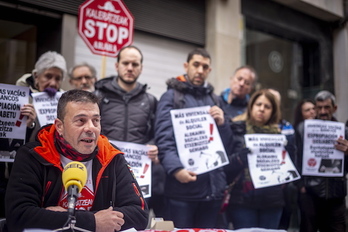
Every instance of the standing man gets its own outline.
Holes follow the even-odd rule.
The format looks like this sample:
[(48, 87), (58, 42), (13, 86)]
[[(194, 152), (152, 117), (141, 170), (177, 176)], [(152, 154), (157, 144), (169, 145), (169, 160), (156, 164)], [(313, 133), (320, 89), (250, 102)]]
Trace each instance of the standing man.
[(174, 135), (174, 131), (170, 113), (172, 109), (186, 108), (204, 106), (208, 105), (212, 106), (209, 113), (215, 120), (222, 139), (230, 140), (230, 129), (224, 118), (224, 114), (221, 108), (215, 105), (219, 103), (218, 98), (213, 92), (213, 86), (206, 81), (211, 70), (211, 59), (209, 54), (205, 49), (199, 48), (192, 51), (188, 54), (187, 62), (184, 63), (185, 75), (167, 80), (168, 90), (161, 96), (156, 113), (155, 134), (156, 143), (159, 148), (159, 156), (162, 164), (167, 174), (165, 186), (165, 194), (168, 198), (168, 207), (170, 211), (170, 219), (174, 221), (174, 226), (178, 228), (215, 228), (217, 217), (226, 184), (225, 175), (223, 169), (221, 168), (199, 175), (186, 169), (180, 160)]
[[(64, 93), (59, 100), (57, 108), (57, 118), (54, 123), (41, 128), (37, 136), (37, 141), (28, 143), (23, 146), (18, 150), (10, 177), (6, 194), (6, 220), (9, 231), (19, 232), (30, 228), (36, 228), (54, 230), (67, 226), (69, 217), (67, 199), (67, 193), (64, 189), (62, 178), (63, 167), (74, 160), (85, 164), (87, 172), (87, 180), (76, 200), (75, 212), (76, 226), (88, 231), (107, 232), (125, 230), (133, 227), (138, 230), (144, 230), (147, 224), (148, 211), (139, 187), (122, 153), (109, 143), (108, 139), (100, 134), (100, 114), (97, 97), (90, 92), (79, 90), (71, 90)], [(71, 174), (73, 180), (80, 175)]]
[(230, 88), (225, 89), (221, 94), (220, 97), (221, 106), (223, 110), (231, 119), (235, 117), (244, 113), (247, 107), (248, 101), (250, 97), (249, 95), (253, 89), (257, 81), (257, 76), (256, 72), (253, 67), (249, 66), (250, 65), (246, 65), (240, 67), (235, 70), (234, 75), (230, 79)]
[[(329, 231), (332, 232), (339, 232), (346, 231), (345, 213), (346, 211), (345, 198), (347, 189), (346, 182), (347, 166), (348, 162), (347, 158), (348, 150), (348, 141), (343, 138), (339, 138), (333, 146), (338, 150), (342, 151), (345, 155), (344, 174), (342, 177), (326, 177), (302, 176), (301, 180), (298, 182), (299, 192), (299, 203), (301, 214), (301, 219), (300, 232), (314, 232), (318, 231), (323, 232)], [(320, 91), (315, 97), (315, 102), (317, 114), (317, 119), (333, 121), (337, 121), (333, 115), (337, 111), (337, 106), (335, 102), (335, 96), (331, 93), (327, 91)], [(302, 169), (303, 147), (304, 124), (303, 122), (298, 125), (299, 130), (296, 138), (298, 146), (298, 152), (299, 156), (298, 160), (300, 172)], [(346, 139), (347, 137), (347, 129), (346, 131)]]
[(84, 63), (79, 64), (72, 67), (69, 73), (70, 80), (69, 81), (71, 85), (72, 86), (76, 89), (81, 89), (86, 91), (93, 92), (95, 89), (94, 85), (97, 80), (97, 77), (96, 70), (93, 66), (89, 64), (84, 62)]
[(146, 92), (148, 88), (146, 84), (144, 85), (137, 81), (142, 71), (143, 65), (143, 55), (139, 48), (132, 46), (128, 46), (121, 49), (118, 55), (116, 64), (115, 65), (118, 75), (105, 78), (95, 83), (97, 96), (101, 97), (101, 119), (102, 133), (110, 139), (127, 142), (131, 142), (141, 144), (147, 144), (150, 148), (148, 155), (153, 162), (152, 171), (153, 180), (152, 184), (152, 195), (149, 207), (153, 207), (157, 217), (164, 217), (163, 212), (165, 208), (162, 190), (164, 183), (164, 172), (162, 167), (159, 163), (158, 154), (158, 149), (154, 142), (154, 122), (157, 103), (157, 99), (151, 94)]

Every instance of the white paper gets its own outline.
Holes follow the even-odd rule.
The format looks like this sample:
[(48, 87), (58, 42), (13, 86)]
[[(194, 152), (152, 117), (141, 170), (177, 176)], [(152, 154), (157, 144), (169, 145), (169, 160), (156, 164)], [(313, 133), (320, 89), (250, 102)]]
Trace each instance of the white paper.
[(108, 140), (112, 143), (118, 147), (124, 154), (125, 158), (130, 165), (137, 181), (145, 198), (151, 197), (151, 193), (152, 183), (151, 185), (152, 177), (151, 175), (152, 171), (152, 164), (151, 160), (147, 155), (149, 148), (148, 146), (139, 144), (119, 141), (113, 140)]
[(344, 138), (345, 134), (345, 127), (343, 123), (330, 121), (318, 120), (305, 120), (304, 125), (303, 157), (302, 168), (302, 175), (316, 176), (331, 177), (342, 177), (344, 172), (343, 168), (344, 164), (344, 153), (334, 148), (334, 143), (335, 145), (337, 139), (341, 136)]
[(55, 96), (54, 97), (50, 97), (46, 92), (40, 92), (38, 93), (32, 93), (33, 100), (33, 104), (40, 124), (42, 126), (49, 124), (53, 124), (57, 116), (57, 108), (58, 102), (63, 92), (57, 92)]
[(172, 110), (170, 110), (177, 148), (181, 162), (186, 169), (195, 173), (200, 174), (208, 172), (228, 164), (229, 162), (218, 130), (215, 121), (209, 113), (210, 106), (204, 106), (200, 107)]
[(284, 146), (287, 142), (285, 135), (277, 134), (245, 134), (245, 140), (246, 146), (251, 150), (251, 154), (248, 154), (249, 169), (253, 184), (256, 189), (259, 188), (278, 185), (296, 180), (300, 178), (300, 176)]

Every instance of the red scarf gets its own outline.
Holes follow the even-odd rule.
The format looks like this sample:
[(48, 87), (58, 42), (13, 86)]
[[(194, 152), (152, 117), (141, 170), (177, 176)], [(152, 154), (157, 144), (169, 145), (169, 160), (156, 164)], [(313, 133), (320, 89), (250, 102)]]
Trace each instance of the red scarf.
[(69, 144), (63, 137), (59, 135), (57, 131), (56, 130), (54, 134), (55, 144), (57, 149), (60, 154), (71, 160), (80, 162), (82, 161), (86, 161), (90, 160), (94, 158), (98, 152), (98, 147), (90, 154), (82, 154), (80, 153)]

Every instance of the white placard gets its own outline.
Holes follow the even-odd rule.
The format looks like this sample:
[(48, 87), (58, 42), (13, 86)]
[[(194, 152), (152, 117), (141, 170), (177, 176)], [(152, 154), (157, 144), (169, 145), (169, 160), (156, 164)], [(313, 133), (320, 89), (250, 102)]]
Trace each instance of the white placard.
[(63, 92), (56, 92), (55, 96), (54, 97), (50, 97), (46, 92), (41, 92), (37, 93), (32, 93), (33, 100), (33, 104), (40, 124), (42, 126), (53, 123), (57, 116), (57, 108), (58, 102)]
[(149, 149), (149, 146), (134, 143), (124, 142), (113, 140), (108, 140), (112, 143), (118, 147), (124, 154), (125, 158), (132, 168), (133, 172), (143, 194), (144, 198), (151, 197), (151, 190), (152, 184), (151, 186), (152, 176), (151, 177), (152, 170), (152, 163), (150, 157), (149, 159), (147, 153)]
[(208, 172), (228, 164), (229, 162), (218, 130), (215, 121), (209, 113), (210, 106), (204, 106), (200, 107), (170, 110), (177, 148), (181, 162), (186, 169), (195, 173), (200, 174)]
[(27, 118), (20, 114), (20, 108), (25, 104), (29, 103), (29, 88), (27, 87), (12, 85), (4, 84), (0, 84), (0, 161), (13, 162), (14, 157), (19, 146), (23, 145), (26, 135), (26, 128)]
[(285, 135), (277, 134), (245, 134), (245, 140), (246, 146), (251, 150), (251, 154), (248, 154), (248, 161), (250, 174), (255, 188), (259, 188), (278, 185), (290, 182), (296, 180), (300, 178), (300, 176), (284, 146), (287, 142)]
[(318, 120), (314, 119), (312, 120), (305, 120), (304, 125), (303, 150), (302, 171), (302, 175), (316, 176), (331, 177), (342, 177), (344, 172), (344, 153), (334, 148), (334, 144), (341, 135), (343, 139), (345, 135), (345, 127), (343, 123), (330, 121)]

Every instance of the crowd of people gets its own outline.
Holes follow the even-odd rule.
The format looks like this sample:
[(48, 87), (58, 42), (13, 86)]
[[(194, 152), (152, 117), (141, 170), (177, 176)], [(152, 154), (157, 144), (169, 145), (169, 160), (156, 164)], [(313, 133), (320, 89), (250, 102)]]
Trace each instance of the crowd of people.
[[(147, 92), (148, 86), (137, 81), (143, 70), (143, 53), (138, 47), (132, 45), (120, 49), (115, 65), (117, 74), (98, 80), (96, 69), (88, 63), (77, 64), (68, 71), (64, 57), (56, 52), (48, 51), (40, 56), (32, 73), (23, 75), (15, 84), (29, 87), (30, 93), (44, 92), (53, 97), (57, 91), (64, 92), (58, 101), (57, 116), (53, 124), (39, 125), (32, 99), (19, 110), (27, 119), (26, 139), (24, 145), (17, 147), (14, 163), (0, 163), (0, 185), (7, 195), (1, 194), (0, 217), (5, 217), (9, 231), (21, 231), (28, 228), (56, 229), (65, 227), (69, 218), (67, 211), (67, 191), (63, 185), (61, 176), (65, 165), (73, 161), (81, 162), (86, 166), (88, 177), (78, 199), (88, 203), (76, 206), (75, 218), (77, 227), (90, 231), (118, 231), (132, 228), (143, 230), (149, 225), (149, 210), (153, 209), (154, 216), (173, 221), (175, 228), (206, 228), (239, 229), (243, 228), (288, 229), (294, 213), (299, 216), (299, 232), (344, 232), (346, 228), (345, 213), (347, 159), (342, 157), (343, 162), (333, 161), (341, 167), (342, 176), (303, 175), (305, 120), (314, 119), (336, 122), (334, 115), (337, 109), (335, 95), (325, 90), (318, 92), (313, 99), (302, 99), (295, 109), (293, 123), (286, 121), (281, 114), (281, 94), (275, 88), (255, 89), (259, 78), (255, 69), (248, 65), (238, 67), (230, 78), (229, 86), (218, 95), (214, 93), (214, 88), (208, 81), (212, 59), (207, 50), (199, 47), (188, 53), (183, 74), (167, 79), (167, 89), (159, 99)], [(229, 163), (200, 174), (195, 173), (184, 164), (180, 156), (180, 148), (175, 138), (175, 126), (171, 117), (171, 111), (210, 106), (208, 113), (215, 122)], [(284, 152), (288, 154), (301, 177), (296, 180), (256, 189), (252, 179), (251, 150), (245, 137), (249, 135), (263, 135), (285, 135)], [(108, 139), (145, 145), (149, 148), (147, 155), (152, 163), (152, 180), (151, 197), (145, 199), (130, 167), (119, 148), (108, 141)], [(346, 134), (337, 138), (331, 148), (348, 155), (347, 129)], [(73, 89), (65, 92), (60, 87), (66, 74)]]

